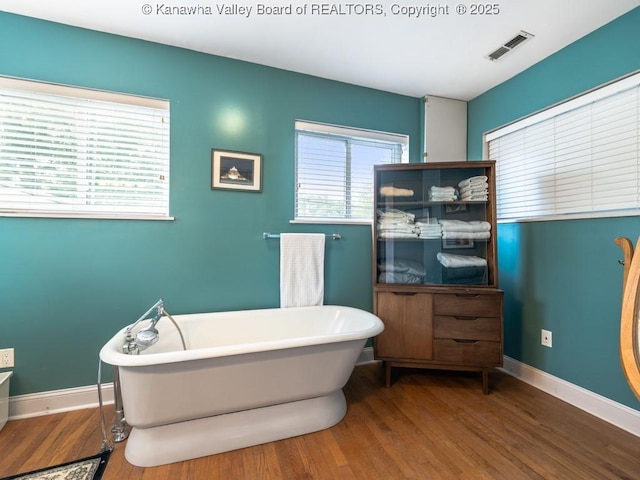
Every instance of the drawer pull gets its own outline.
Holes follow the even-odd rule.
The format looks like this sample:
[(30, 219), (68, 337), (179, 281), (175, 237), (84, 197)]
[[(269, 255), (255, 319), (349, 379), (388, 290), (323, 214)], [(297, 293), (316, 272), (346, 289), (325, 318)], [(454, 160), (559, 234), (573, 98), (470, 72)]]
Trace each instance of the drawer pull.
[(453, 339), (455, 343), (473, 344), (475, 344), (479, 342), (479, 340), (471, 340), (457, 339)]
[(402, 296), (413, 296), (417, 293), (415, 292), (391, 292), (395, 295)]
[(456, 297), (463, 298), (476, 298), (480, 296), (479, 294), (467, 293), (456, 293), (454, 294)]
[(480, 317), (472, 316), (454, 316), (454, 318), (458, 320), (469, 321), (473, 321), (478, 319)]

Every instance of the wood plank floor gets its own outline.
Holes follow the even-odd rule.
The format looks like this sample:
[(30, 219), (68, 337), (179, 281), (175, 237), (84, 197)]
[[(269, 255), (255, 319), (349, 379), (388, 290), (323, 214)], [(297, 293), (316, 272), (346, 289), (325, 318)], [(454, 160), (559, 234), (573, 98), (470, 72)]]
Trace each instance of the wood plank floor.
[[(241, 480), (352, 479), (621, 479), (640, 479), (640, 439), (501, 372), (491, 372), (491, 395), (482, 395), (479, 374), (400, 370), (391, 388), (384, 388), (382, 367), (373, 364), (357, 367), (345, 389), (349, 409), (344, 420), (330, 429), (303, 436), (217, 455), (154, 468), (137, 468), (124, 460), (124, 442), (116, 445), (103, 478), (107, 480), (138, 479), (142, 480), (207, 479)], [(0, 434), (0, 477), (36, 469), (96, 454), (101, 446), (100, 422), (97, 408), (8, 422)], [(108, 422), (111, 426), (112, 408), (108, 408)]]

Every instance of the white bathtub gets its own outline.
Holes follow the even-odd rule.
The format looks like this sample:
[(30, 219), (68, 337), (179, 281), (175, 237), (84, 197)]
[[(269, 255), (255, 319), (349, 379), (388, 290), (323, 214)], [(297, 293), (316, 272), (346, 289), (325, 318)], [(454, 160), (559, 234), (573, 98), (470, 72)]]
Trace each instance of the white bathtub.
[(367, 339), (381, 333), (384, 327), (380, 319), (366, 311), (344, 306), (321, 306), (180, 315), (173, 316), (183, 333), (187, 349), (183, 351), (178, 331), (171, 322), (163, 317), (157, 326), (160, 336), (159, 342), (138, 355), (123, 354), (124, 327), (100, 351), (101, 360), (118, 368), (126, 423), (132, 427), (125, 451), (126, 460), (137, 466), (148, 467), (204, 456), (317, 431), (337, 424), (346, 414), (346, 403), (342, 390)]

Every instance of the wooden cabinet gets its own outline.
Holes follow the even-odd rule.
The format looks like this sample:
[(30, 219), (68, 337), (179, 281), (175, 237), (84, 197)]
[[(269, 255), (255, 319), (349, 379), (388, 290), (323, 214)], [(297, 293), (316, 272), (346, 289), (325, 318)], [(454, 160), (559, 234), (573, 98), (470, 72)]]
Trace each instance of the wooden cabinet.
[[(384, 362), (387, 387), (391, 385), (391, 368), (396, 367), (426, 368), (477, 371), (482, 372), (483, 391), (488, 394), (488, 373), (490, 368), (503, 365), (503, 294), (497, 287), (495, 223), (495, 183), (493, 162), (448, 162), (443, 163), (388, 165), (375, 167), (376, 214), (377, 218), (373, 229), (374, 259), (373, 271), (374, 311), (385, 322), (385, 331), (376, 338), (374, 344), (376, 358)], [(484, 186), (476, 189), (480, 192), (471, 199), (461, 193), (470, 178), (481, 179)], [(440, 196), (432, 192), (448, 192)]]
[(403, 292), (379, 292), (377, 296), (377, 314), (382, 318), (387, 319), (382, 337), (377, 344), (377, 354), (382, 357), (389, 358), (406, 358), (424, 360), (430, 360), (433, 356), (433, 315), (428, 314), (433, 310), (433, 295), (425, 293)]

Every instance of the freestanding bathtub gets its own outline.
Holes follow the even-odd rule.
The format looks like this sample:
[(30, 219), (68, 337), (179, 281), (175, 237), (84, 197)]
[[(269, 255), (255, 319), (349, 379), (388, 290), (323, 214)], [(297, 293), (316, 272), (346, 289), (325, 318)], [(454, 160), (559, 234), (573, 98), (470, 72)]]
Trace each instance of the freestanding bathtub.
[(341, 306), (318, 306), (179, 315), (173, 316), (183, 334), (187, 349), (183, 349), (178, 330), (168, 319), (162, 318), (157, 325), (160, 341), (138, 355), (123, 354), (124, 328), (105, 344), (100, 353), (101, 361), (118, 368), (124, 413), (127, 424), (132, 427), (125, 450), (125, 456), (131, 464), (143, 467), (156, 466), (241, 448), (321, 430), (337, 424), (346, 414), (346, 403), (342, 388), (349, 378), (366, 340), (381, 333), (384, 328), (380, 318), (362, 310)]

